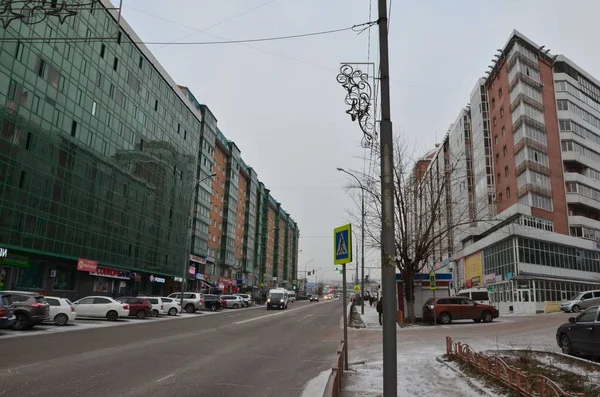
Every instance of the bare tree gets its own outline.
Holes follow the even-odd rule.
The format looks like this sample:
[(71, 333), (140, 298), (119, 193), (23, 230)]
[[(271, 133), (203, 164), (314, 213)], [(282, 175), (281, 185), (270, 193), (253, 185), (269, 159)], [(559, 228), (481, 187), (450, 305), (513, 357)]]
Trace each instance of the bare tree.
[[(402, 277), (407, 305), (405, 318), (409, 321), (415, 320), (414, 302), (414, 275), (426, 271), (433, 270), (433, 265), (452, 255), (455, 246), (459, 245), (463, 236), (483, 218), (479, 219), (475, 206), (472, 169), (467, 163), (465, 153), (451, 155), (448, 145), (448, 140), (435, 151), (428, 153), (425, 157), (417, 158), (410, 152), (401, 137), (397, 135), (394, 145), (394, 189), (396, 234), (395, 245), (396, 265)], [(369, 248), (381, 249), (381, 194), (379, 177), (353, 171), (362, 176), (363, 186), (365, 190), (365, 238)], [(349, 211), (353, 223), (360, 224), (360, 211)], [(349, 188), (355, 193), (360, 193), (360, 186), (350, 185)], [(353, 194), (354, 200), (359, 202), (359, 194)], [(373, 158), (378, 159), (378, 152), (374, 149)]]

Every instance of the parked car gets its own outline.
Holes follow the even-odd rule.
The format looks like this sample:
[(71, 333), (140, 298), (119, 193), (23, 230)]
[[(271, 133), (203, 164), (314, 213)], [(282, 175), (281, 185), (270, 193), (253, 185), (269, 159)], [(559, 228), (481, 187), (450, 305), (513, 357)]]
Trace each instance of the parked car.
[(469, 299), (462, 297), (453, 296), (453, 297), (430, 298), (425, 303), (423, 307), (423, 319), (426, 321), (433, 321), (435, 316), (438, 323), (444, 324), (448, 324), (454, 320), (458, 320), (471, 319), (476, 322), (490, 322), (499, 317), (499, 312), (494, 306), (479, 304)]
[(77, 300), (74, 304), (79, 317), (84, 317), (105, 318), (110, 321), (116, 321), (120, 317), (125, 317), (129, 316), (130, 309), (128, 304), (126, 304), (112, 298), (103, 296), (90, 296)]
[(180, 301), (171, 298), (163, 297), (162, 300), (164, 308), (164, 310), (168, 315), (173, 316), (174, 316), (181, 312), (181, 310)]
[[(194, 313), (198, 310), (204, 309), (204, 298), (202, 293), (188, 292), (183, 292), (183, 309), (188, 313)], [(169, 295), (168, 297), (177, 300), (181, 300), (181, 292), (177, 292)]]
[(0, 295), (0, 329), (5, 329), (12, 328), (16, 320), (13, 308), (8, 295)]
[(36, 292), (12, 291), (4, 291), (3, 295), (9, 296), (8, 298), (13, 308), (16, 319), (12, 329), (19, 330), (25, 330), (49, 320), (49, 306), (42, 295)]
[(152, 306), (146, 297), (120, 297), (117, 299), (121, 302), (129, 305), (129, 317), (135, 317), (139, 319), (144, 319), (148, 316), (152, 316)]
[(289, 303), (292, 303), (296, 301), (296, 295), (295, 291), (291, 290), (288, 290), (288, 297)]
[(224, 303), (218, 295), (210, 294), (205, 294), (204, 297), (204, 301), (205, 309), (212, 311), (215, 311), (223, 309), (224, 305)]
[(319, 302), (319, 296), (317, 295), (311, 295), (309, 299), (310, 302)]
[(163, 299), (167, 299), (166, 298), (158, 297), (147, 297), (146, 299), (148, 300), (152, 307), (151, 309), (151, 313), (152, 317), (159, 317), (157, 316), (162, 315), (166, 314), (165, 307), (164, 309)]
[(600, 290), (595, 290), (591, 291), (587, 291), (581, 292), (577, 294), (571, 299), (565, 302), (561, 302), (560, 307), (561, 311), (568, 312), (572, 312), (577, 313), (584, 309), (595, 306), (600, 305)]
[(232, 295), (221, 295), (220, 298), (223, 303), (225, 308), (230, 308), (235, 309), (243, 307), (244, 305), (242, 298), (238, 296)]
[(233, 294), (234, 296), (238, 296), (242, 298), (243, 303), (245, 307), (248, 307), (252, 305), (253, 301), (251, 295), (247, 294)]
[(569, 322), (559, 326), (556, 333), (556, 340), (563, 353), (571, 355), (580, 355), (596, 357), (600, 358), (600, 306), (594, 306), (586, 310), (577, 316), (569, 318)]
[(45, 299), (49, 306), (49, 320), (53, 322), (57, 325), (64, 326), (70, 321), (74, 321), (76, 318), (76, 312), (74, 304), (69, 300), (65, 298), (46, 296)]

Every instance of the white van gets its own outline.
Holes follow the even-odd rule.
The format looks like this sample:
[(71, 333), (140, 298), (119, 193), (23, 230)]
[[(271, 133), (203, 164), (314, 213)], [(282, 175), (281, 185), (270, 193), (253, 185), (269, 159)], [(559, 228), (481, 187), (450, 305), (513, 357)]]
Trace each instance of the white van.
[(276, 289), (270, 289), (267, 298), (267, 310), (275, 309), (276, 308), (283, 309), (287, 309), (288, 303), (288, 291), (283, 288)]
[(471, 288), (469, 289), (463, 289), (458, 292), (457, 296), (465, 297), (472, 300), (477, 303), (482, 304), (490, 304), (488, 292), (486, 288)]
[(288, 291), (288, 297), (289, 303), (294, 303), (296, 299), (296, 295), (295, 291), (289, 290)]

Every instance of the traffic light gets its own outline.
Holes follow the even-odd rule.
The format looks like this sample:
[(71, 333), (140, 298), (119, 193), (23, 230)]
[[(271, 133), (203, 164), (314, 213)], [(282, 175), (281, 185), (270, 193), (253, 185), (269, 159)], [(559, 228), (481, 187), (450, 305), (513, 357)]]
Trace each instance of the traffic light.
[(337, 275), (338, 274), (340, 273), (339, 268), (336, 267), (335, 271)]
[(296, 290), (297, 286), (295, 285), (293, 285), (293, 290)]
[(307, 273), (307, 276), (310, 276), (311, 274), (311, 273), (309, 270)]

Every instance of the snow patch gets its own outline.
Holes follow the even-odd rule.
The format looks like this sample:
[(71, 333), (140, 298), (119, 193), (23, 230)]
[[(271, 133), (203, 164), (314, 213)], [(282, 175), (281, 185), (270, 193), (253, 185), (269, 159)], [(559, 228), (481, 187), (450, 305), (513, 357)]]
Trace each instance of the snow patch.
[(307, 382), (302, 393), (301, 397), (322, 397), (326, 387), (329, 376), (331, 373), (331, 369), (322, 372), (316, 377)]

